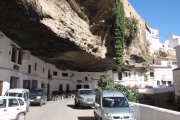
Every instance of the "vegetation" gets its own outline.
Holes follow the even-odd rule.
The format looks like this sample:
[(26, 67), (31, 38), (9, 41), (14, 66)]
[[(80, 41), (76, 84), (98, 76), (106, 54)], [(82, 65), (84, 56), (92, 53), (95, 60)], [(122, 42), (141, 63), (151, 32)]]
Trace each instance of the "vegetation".
[(137, 89), (128, 87), (121, 85), (114, 85), (113, 80), (111, 79), (106, 75), (101, 75), (101, 77), (99, 81), (98, 82), (98, 89), (107, 90), (119, 90), (123, 92), (126, 97), (127, 97), (129, 101), (133, 102), (137, 102), (138, 97), (138, 93)]
[(159, 55), (163, 57), (167, 57), (167, 53), (162, 51), (159, 51)]
[(138, 21), (134, 18), (126, 18), (125, 21), (125, 28), (126, 28), (125, 32), (126, 30), (125, 35), (125, 40), (126, 46), (128, 46), (132, 43), (133, 39), (135, 39), (137, 37), (138, 31)]
[(124, 21), (125, 17), (124, 10), (122, 3), (121, 4), (120, 0), (114, 0), (114, 2), (112, 10), (113, 27), (114, 31), (114, 38), (116, 42), (115, 44), (115, 48), (116, 54), (115, 52), (116, 57), (116, 61), (117, 67), (119, 71), (122, 69), (123, 63), (123, 59), (124, 43), (124, 31), (125, 25)]

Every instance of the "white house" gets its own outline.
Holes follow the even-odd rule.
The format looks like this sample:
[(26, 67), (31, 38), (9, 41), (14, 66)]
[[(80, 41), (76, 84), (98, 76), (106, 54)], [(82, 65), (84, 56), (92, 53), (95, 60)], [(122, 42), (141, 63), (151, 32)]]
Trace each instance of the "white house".
[(153, 52), (159, 51), (159, 49), (161, 46), (160, 40), (159, 31), (150, 27), (146, 24), (145, 25), (145, 29), (146, 27), (145, 31), (146, 41), (148, 42), (149, 46), (150, 53), (155, 53)]
[(172, 48), (176, 47), (176, 46), (180, 45), (180, 36), (177, 36), (172, 33), (171, 33), (168, 39), (169, 43), (169, 47)]
[(168, 86), (173, 84), (173, 74), (172, 70), (176, 68), (177, 68), (177, 63), (176, 59), (170, 58), (172, 59), (168, 58), (156, 58), (154, 59), (154, 63), (155, 64), (151, 65), (151, 69), (150, 72), (147, 73), (148, 77), (149, 86), (150, 85), (154, 87), (163, 86), (161, 85), (165, 86)]

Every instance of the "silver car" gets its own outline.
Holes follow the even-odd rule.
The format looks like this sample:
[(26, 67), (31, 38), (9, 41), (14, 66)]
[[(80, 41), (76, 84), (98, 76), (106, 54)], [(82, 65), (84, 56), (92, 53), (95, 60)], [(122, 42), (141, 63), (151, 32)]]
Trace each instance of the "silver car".
[(94, 106), (95, 96), (95, 95), (92, 89), (78, 89), (76, 93), (75, 100), (75, 106), (78, 108), (80, 108), (84, 106)]
[(113, 90), (105, 90), (103, 91), (98, 91), (96, 94), (95, 105), (94, 110), (94, 114), (95, 120), (128, 120), (135, 120), (135, 115), (133, 110), (132, 107), (130, 107), (127, 99), (123, 94), (121, 91)]

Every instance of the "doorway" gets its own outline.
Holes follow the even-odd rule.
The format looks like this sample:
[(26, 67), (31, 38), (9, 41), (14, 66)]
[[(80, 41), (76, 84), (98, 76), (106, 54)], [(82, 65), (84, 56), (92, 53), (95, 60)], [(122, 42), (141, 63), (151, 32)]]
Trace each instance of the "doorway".
[(13, 77), (13, 75), (10, 79), (10, 89), (14, 88), (18, 88), (19, 86), (19, 78), (17, 77)]
[(0, 81), (0, 97), (2, 95), (3, 83), (3, 81)]
[(77, 85), (76, 88), (77, 90), (82, 88), (82, 86), (81, 85)]
[(47, 84), (47, 93), (48, 101), (51, 100), (50, 97), (50, 84)]

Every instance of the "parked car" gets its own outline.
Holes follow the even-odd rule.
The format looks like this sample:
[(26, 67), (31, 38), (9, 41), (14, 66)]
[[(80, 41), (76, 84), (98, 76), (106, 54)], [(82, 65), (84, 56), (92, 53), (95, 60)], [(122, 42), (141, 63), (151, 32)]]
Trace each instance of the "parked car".
[(30, 94), (29, 89), (15, 88), (16, 89), (11, 89), (7, 90), (4, 96), (10, 96), (19, 97), (23, 98), (26, 103), (26, 107), (28, 112), (29, 110), (30, 101), (29, 94)]
[(79, 108), (83, 107), (84, 106), (94, 106), (95, 96), (95, 95), (92, 89), (78, 89), (75, 95), (75, 106)]
[(2, 96), (0, 96), (0, 120), (25, 120), (26, 110), (26, 103), (23, 98), (18, 97)]
[(135, 116), (132, 107), (130, 107), (127, 99), (123, 94), (121, 91), (113, 90), (104, 90), (96, 92), (96, 97), (95, 101), (94, 114), (95, 120), (117, 120), (115, 119), (121, 120), (119, 119), (128, 120), (135, 120)]
[(39, 104), (41, 107), (44, 103), (45, 105), (47, 101), (47, 96), (46, 89), (42, 88), (37, 88), (30, 91), (30, 104)]

